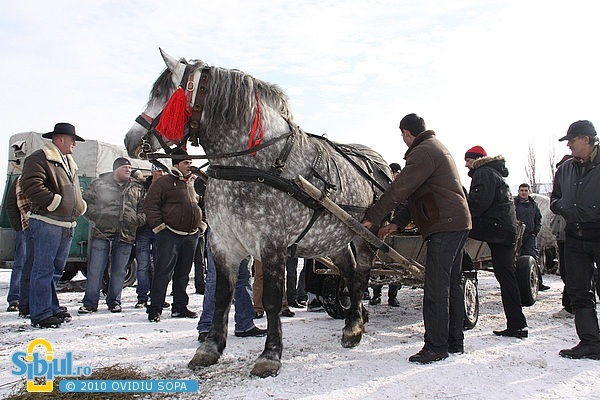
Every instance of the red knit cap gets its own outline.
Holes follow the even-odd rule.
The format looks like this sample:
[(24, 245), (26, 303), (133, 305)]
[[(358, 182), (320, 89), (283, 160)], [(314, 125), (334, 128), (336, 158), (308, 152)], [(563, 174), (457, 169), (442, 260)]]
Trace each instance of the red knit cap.
[(474, 146), (467, 151), (465, 155), (465, 160), (468, 158), (473, 159), (477, 159), (482, 157), (487, 156), (487, 154), (485, 150), (480, 146)]

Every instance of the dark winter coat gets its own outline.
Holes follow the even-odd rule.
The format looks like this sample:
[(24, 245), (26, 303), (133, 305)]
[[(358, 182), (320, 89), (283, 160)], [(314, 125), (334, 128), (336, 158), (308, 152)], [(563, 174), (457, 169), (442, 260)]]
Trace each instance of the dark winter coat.
[(156, 234), (167, 227), (174, 232), (182, 235), (194, 233), (198, 231), (203, 232), (207, 226), (202, 221), (202, 212), (198, 204), (198, 200), (192, 183), (185, 180), (180, 171), (173, 167), (170, 174), (158, 178), (149, 188), (144, 204), (144, 210), (146, 214), (148, 223)]
[(436, 137), (434, 131), (428, 130), (418, 135), (405, 154), (406, 165), (379, 200), (370, 209), (367, 213), (365, 219), (377, 224), (381, 222), (392, 210), (396, 209), (394, 221), (401, 229), (412, 220), (418, 228), (423, 237), (439, 232), (462, 231), (471, 229), (471, 220), (466, 199), (454, 161), (448, 150)]
[[(41, 149), (34, 152), (25, 159), (21, 181), (21, 186), (25, 195), (32, 203), (32, 218), (36, 218), (52, 224), (69, 227), (74, 227), (76, 218), (85, 212), (86, 204), (83, 199), (77, 173), (77, 166), (71, 155), (66, 156), (69, 166), (64, 165), (59, 149), (53, 143), (46, 143)], [(69, 167), (70, 173), (66, 172)]]
[(122, 242), (131, 244), (135, 242), (137, 228), (145, 224), (146, 218), (143, 209), (143, 201), (145, 193), (144, 187), (138, 182), (130, 181), (120, 184), (114, 180), (112, 173), (107, 173), (92, 182), (83, 195), (88, 204), (88, 208), (85, 216), (94, 223), (93, 238), (108, 240), (117, 239)]
[(600, 241), (600, 158), (597, 153), (598, 146), (593, 160), (583, 163), (573, 159), (568, 160), (559, 167), (555, 174), (550, 206), (551, 211), (564, 217), (566, 221), (565, 231), (568, 236), (588, 241)]
[(525, 234), (537, 236), (541, 229), (542, 223), (542, 215), (538, 205), (532, 197), (528, 195), (528, 201), (524, 202), (520, 200), (519, 196), (515, 196), (514, 201), (517, 219), (525, 224)]
[(501, 156), (494, 157), (483, 157), (474, 161), (473, 169), (468, 172), (472, 179), (468, 197), (468, 201), (473, 223), (473, 228), (469, 236), (475, 239), (491, 243), (505, 244), (509, 245), (514, 243), (516, 237), (517, 225), (515, 207), (510, 190), (504, 178), (508, 176), (508, 171), (505, 165), (505, 159)]
[(16, 231), (22, 231), (21, 215), (18, 207), (16, 194), (17, 178), (10, 187), (7, 193), (5, 203), (5, 207), (9, 220), (11, 227)]

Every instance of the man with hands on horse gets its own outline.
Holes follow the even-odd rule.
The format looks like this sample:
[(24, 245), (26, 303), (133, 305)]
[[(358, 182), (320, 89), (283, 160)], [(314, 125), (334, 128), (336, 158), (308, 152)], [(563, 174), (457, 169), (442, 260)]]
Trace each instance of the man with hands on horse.
[(400, 122), (400, 131), (408, 149), (405, 155), (406, 165), (379, 200), (369, 209), (362, 223), (368, 229), (375, 228), (395, 209), (393, 222), (378, 229), (378, 235), (382, 238), (405, 226), (412, 220), (427, 243), (427, 253), (424, 290), (423, 311), (425, 331), (423, 348), (416, 354), (410, 357), (408, 361), (424, 364), (448, 358), (448, 353), (464, 353), (463, 343), (464, 297), (461, 280), (463, 247), (472, 224), (465, 194), (461, 184), (455, 162), (446, 147), (437, 139), (434, 131), (426, 129), (424, 120), (416, 114), (408, 114)]

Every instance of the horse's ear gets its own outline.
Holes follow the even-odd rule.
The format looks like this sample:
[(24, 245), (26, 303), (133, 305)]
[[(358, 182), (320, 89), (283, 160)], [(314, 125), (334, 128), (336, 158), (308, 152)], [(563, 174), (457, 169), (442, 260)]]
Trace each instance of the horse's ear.
[(179, 63), (179, 61), (171, 56), (169, 55), (160, 48), (159, 49), (162, 57), (165, 62), (168, 69), (172, 72), (176, 71), (176, 68)]

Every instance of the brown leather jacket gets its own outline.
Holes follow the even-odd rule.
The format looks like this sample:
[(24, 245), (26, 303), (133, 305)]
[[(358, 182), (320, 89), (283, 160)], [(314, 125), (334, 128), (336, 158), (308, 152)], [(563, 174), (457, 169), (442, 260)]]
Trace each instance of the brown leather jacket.
[(419, 134), (405, 154), (406, 166), (382, 196), (370, 209), (364, 218), (378, 225), (392, 210), (396, 209), (393, 222), (401, 228), (405, 227), (411, 220), (415, 223), (423, 237), (439, 232), (461, 231), (471, 229), (471, 219), (465, 193), (461, 184), (454, 160), (447, 149), (435, 136), (434, 131), (428, 130)]
[(25, 160), (20, 184), (26, 197), (32, 202), (31, 213), (37, 215), (40, 219), (52, 224), (73, 227), (76, 219), (85, 212), (87, 206), (83, 198), (77, 174), (77, 166), (71, 155), (66, 155), (69, 165), (70, 175), (67, 171), (58, 148), (53, 143), (47, 143), (40, 149), (28, 156)]
[(202, 220), (202, 214), (192, 182), (186, 182), (181, 174), (177, 169), (173, 168), (170, 174), (162, 176), (152, 183), (149, 188), (145, 199), (143, 208), (149, 225), (156, 234), (167, 227), (172, 231), (180, 235), (191, 234), (197, 232), (204, 232), (206, 225)]

